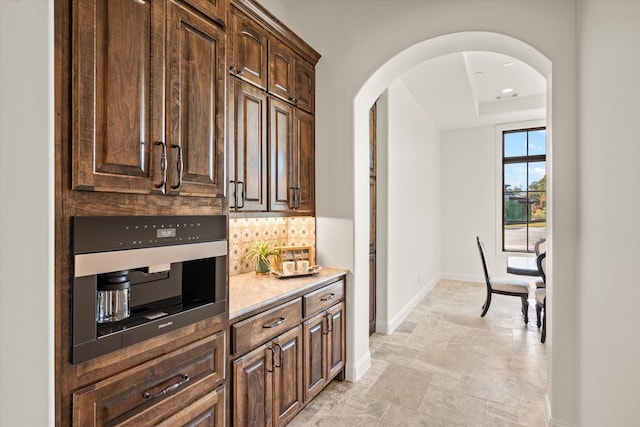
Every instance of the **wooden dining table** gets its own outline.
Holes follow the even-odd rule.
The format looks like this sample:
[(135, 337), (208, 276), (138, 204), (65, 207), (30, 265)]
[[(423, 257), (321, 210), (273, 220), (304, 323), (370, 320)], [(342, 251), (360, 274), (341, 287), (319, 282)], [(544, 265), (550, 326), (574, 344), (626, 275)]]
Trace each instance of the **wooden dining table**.
[(536, 258), (532, 257), (514, 256), (508, 256), (507, 259), (507, 273), (525, 276), (529, 276), (536, 277), (540, 275), (537, 267)]

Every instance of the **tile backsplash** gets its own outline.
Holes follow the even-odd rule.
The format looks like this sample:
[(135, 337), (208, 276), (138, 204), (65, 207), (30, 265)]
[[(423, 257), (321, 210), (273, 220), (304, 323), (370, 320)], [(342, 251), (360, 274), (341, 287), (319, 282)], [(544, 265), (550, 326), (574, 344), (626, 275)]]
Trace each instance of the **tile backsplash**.
[(273, 240), (283, 246), (311, 246), (311, 262), (315, 264), (315, 217), (273, 217), (271, 218), (234, 218), (229, 221), (229, 276), (254, 271), (254, 263), (250, 260), (244, 259), (244, 254), (248, 246), (255, 240)]

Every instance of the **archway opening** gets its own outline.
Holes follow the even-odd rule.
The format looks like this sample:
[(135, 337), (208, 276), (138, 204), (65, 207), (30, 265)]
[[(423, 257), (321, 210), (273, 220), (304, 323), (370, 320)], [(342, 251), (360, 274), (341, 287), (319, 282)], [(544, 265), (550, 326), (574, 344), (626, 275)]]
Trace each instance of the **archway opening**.
[[(368, 363), (363, 363), (363, 357), (368, 360), (368, 319), (369, 259), (368, 255), (369, 233), (369, 168), (368, 160), (369, 134), (369, 109), (378, 97), (399, 77), (408, 69), (435, 58), (454, 53), (469, 52), (495, 52), (515, 58), (527, 64), (546, 79), (546, 106), (547, 152), (551, 153), (552, 136), (551, 109), (551, 62), (535, 48), (519, 40), (501, 34), (485, 32), (463, 32), (436, 37), (416, 44), (397, 54), (372, 74), (359, 91), (354, 101), (354, 267), (353, 273), (355, 302), (347, 312), (348, 323), (351, 336), (349, 353), (354, 357), (363, 372), (347, 371), (347, 378), (355, 380), (366, 370)], [(389, 294), (389, 285), (382, 280), (380, 284), (383, 298)], [(553, 181), (549, 166), (547, 192), (552, 193)], [(548, 240), (552, 242), (551, 229), (552, 217), (548, 217)]]

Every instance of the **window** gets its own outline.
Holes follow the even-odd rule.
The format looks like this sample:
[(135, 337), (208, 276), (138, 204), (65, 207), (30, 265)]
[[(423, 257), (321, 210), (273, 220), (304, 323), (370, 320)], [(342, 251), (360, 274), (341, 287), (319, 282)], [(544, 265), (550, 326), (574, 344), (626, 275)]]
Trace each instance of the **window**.
[(502, 131), (502, 193), (503, 197), (502, 212), (502, 245), (503, 251), (512, 252), (533, 252), (535, 243), (540, 237), (546, 237), (546, 127)]

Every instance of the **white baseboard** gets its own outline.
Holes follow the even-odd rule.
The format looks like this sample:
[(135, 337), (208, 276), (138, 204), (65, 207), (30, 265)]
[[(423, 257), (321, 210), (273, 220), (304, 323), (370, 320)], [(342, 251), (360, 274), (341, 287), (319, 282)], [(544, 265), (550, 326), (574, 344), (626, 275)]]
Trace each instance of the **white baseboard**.
[(441, 276), (442, 279), (451, 280), (485, 283), (485, 279), (484, 276), (474, 275), (461, 274), (453, 273), (442, 273)]
[(545, 413), (546, 423), (547, 427), (577, 427), (577, 423), (570, 423), (553, 419), (551, 407), (548, 394), (545, 394)]
[(371, 367), (371, 355), (369, 350), (359, 360), (352, 364), (345, 366), (345, 379), (348, 381), (354, 382), (360, 379), (365, 372)]
[(376, 331), (385, 334), (390, 334), (402, 323), (415, 307), (441, 279), (440, 274), (424, 286), (420, 292), (405, 305), (403, 309), (388, 322), (382, 321), (376, 321)]

